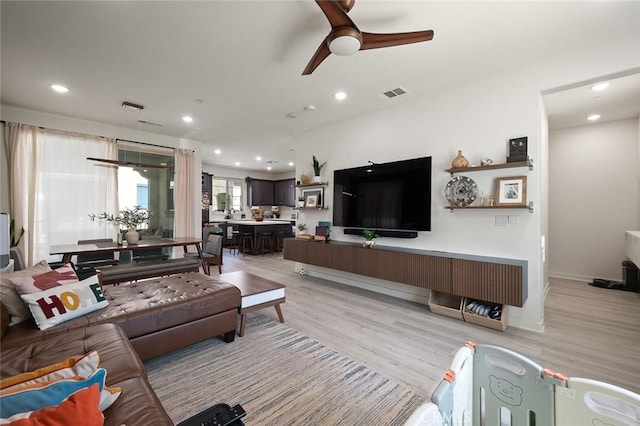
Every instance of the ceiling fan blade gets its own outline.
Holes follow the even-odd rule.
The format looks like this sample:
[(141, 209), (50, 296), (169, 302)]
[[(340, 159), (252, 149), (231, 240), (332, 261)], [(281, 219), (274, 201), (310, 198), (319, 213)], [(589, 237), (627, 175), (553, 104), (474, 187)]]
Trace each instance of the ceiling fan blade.
[(431, 29), (427, 31), (422, 31), (402, 33), (383, 34), (379, 34), (362, 32), (363, 41), (360, 50), (388, 47), (402, 45), (428, 41), (433, 39), (434, 33)]
[(307, 65), (302, 74), (303, 75), (308, 75), (312, 73), (331, 53), (328, 46), (328, 36), (322, 42)]
[(114, 165), (145, 167), (146, 168), (159, 168), (166, 169), (170, 167), (167, 165), (162, 165), (146, 163), (138, 163), (126, 161), (115, 160), (99, 158), (91, 157), (87, 157), (87, 159), (92, 161), (101, 162)]
[(347, 13), (340, 5), (337, 1), (333, 0), (316, 0), (316, 2), (319, 6), (327, 18), (332, 28), (333, 29), (337, 27), (345, 26), (349, 26), (357, 28), (354, 22), (348, 17)]

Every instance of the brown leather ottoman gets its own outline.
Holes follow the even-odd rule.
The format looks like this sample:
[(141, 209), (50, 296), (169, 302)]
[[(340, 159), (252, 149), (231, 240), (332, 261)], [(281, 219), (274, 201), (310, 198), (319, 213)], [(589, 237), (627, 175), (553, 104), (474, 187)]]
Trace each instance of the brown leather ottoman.
[(223, 335), (226, 343), (234, 340), (237, 323), (237, 313), (241, 303), (240, 290), (232, 285), (201, 273), (194, 272), (147, 280), (135, 283), (104, 287), (103, 292), (109, 303), (108, 307), (53, 327), (41, 332), (32, 321), (12, 326), (2, 341), (3, 347), (9, 347), (43, 339), (90, 325), (109, 323), (116, 323), (123, 329), (141, 359), (145, 360), (192, 344), (213, 337)]

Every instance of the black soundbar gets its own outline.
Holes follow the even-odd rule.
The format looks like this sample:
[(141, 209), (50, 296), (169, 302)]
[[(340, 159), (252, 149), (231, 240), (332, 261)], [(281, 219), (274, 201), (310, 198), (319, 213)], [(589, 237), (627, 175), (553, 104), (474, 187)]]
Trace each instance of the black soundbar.
[[(381, 237), (404, 238), (418, 238), (418, 231), (404, 230), (375, 229), (373, 230)], [(362, 236), (362, 232), (365, 228), (344, 228), (344, 234), (351, 235), (357, 235)]]

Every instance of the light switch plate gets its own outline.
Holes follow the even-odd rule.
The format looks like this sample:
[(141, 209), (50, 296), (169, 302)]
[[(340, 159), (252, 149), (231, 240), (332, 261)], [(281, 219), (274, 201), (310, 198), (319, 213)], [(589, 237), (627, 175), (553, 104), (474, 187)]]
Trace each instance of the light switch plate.
[(509, 215), (508, 218), (508, 224), (511, 225), (515, 225), (519, 224), (519, 217), (515, 215)]
[(495, 226), (507, 226), (508, 224), (508, 216), (504, 215), (496, 215), (495, 218)]

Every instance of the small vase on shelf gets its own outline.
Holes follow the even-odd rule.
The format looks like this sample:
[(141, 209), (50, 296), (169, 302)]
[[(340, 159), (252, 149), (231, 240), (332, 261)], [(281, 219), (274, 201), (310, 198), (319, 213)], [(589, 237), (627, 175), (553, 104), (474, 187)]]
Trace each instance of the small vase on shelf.
[(313, 183), (319, 183), (317, 184), (321, 183), (321, 176), (317, 175), (314, 175), (313, 179)]
[(136, 229), (131, 228), (125, 233), (125, 238), (128, 244), (136, 244), (139, 240), (139, 234)]
[(458, 154), (457, 155), (452, 162), (452, 168), (467, 168), (469, 165), (469, 161), (463, 156), (462, 151), (463, 150), (458, 150)]

